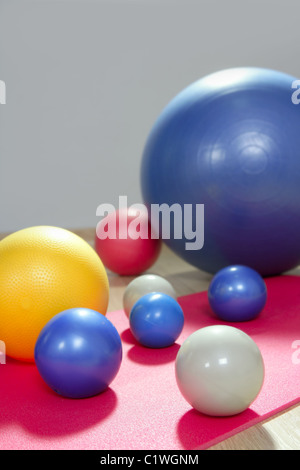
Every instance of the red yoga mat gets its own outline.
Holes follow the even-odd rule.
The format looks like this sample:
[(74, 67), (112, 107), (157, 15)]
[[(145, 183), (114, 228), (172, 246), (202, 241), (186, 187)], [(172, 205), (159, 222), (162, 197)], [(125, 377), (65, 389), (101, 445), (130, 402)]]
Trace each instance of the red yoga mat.
[(179, 299), (185, 314), (185, 327), (176, 344), (168, 348), (158, 350), (148, 349), (137, 344), (130, 332), (128, 319), (122, 310), (109, 313), (108, 318), (114, 323), (120, 334), (123, 342), (123, 361), (119, 373), (108, 390), (93, 398), (77, 400), (63, 398), (54, 393), (42, 380), (35, 366), (10, 360), (0, 366), (0, 449), (72, 449), (87, 450), (91, 449), (114, 450), (180, 450), (205, 449), (257, 423), (298, 402), (300, 395), (300, 276), (281, 276), (267, 279), (268, 299), (265, 309), (257, 319), (248, 322), (231, 324), (241, 329), (251, 336), (261, 350), (265, 364), (265, 381), (260, 394), (247, 411), (233, 417), (215, 418), (205, 416), (191, 408), (181, 395), (176, 385), (174, 362), (181, 343), (194, 331), (204, 326), (223, 323), (214, 316), (209, 308), (206, 292), (185, 296)]

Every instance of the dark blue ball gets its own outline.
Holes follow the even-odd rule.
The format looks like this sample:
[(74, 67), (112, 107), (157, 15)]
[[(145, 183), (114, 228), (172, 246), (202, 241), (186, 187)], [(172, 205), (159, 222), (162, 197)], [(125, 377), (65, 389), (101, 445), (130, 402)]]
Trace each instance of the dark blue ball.
[(150, 348), (162, 348), (167, 347), (173, 344), (179, 336), (183, 328), (184, 322), (184, 314), (179, 304), (174, 298), (162, 293), (149, 293), (140, 298), (134, 305), (131, 311), (129, 319), (130, 323), (130, 328), (134, 336), (139, 343)]
[(235, 322), (248, 321), (256, 318), (263, 309), (267, 300), (267, 287), (261, 275), (251, 268), (244, 266), (237, 265), (227, 267), (222, 269), (214, 276), (209, 286), (208, 293), (208, 297), (210, 305), (215, 314), (221, 319), (228, 322)]
[[(207, 272), (215, 273), (222, 268), (236, 263), (252, 267), (264, 276), (278, 274), (300, 265), (300, 107), (292, 103), (292, 96), (295, 91), (292, 87), (295, 77), (272, 70), (256, 68), (241, 68), (222, 71), (205, 77), (186, 88), (170, 102), (158, 118), (149, 136), (144, 151), (141, 170), (142, 197), (147, 205), (178, 204), (184, 213), (184, 204), (191, 205), (193, 211), (192, 224), (188, 228), (176, 219), (176, 233), (172, 218), (170, 239), (165, 240), (166, 244), (189, 263)], [(196, 227), (196, 204), (204, 204), (204, 245), (202, 249), (187, 249), (186, 243), (191, 241), (191, 229), (201, 231), (201, 227)], [(177, 235), (180, 228), (183, 236)]]
[(93, 310), (82, 308), (74, 308), (62, 312), (53, 317), (41, 331), (35, 346), (35, 362), (42, 378), (54, 391), (63, 396), (71, 398), (85, 398), (99, 394), (106, 389), (118, 373), (122, 359), (122, 346), (119, 334), (115, 327), (105, 316)]

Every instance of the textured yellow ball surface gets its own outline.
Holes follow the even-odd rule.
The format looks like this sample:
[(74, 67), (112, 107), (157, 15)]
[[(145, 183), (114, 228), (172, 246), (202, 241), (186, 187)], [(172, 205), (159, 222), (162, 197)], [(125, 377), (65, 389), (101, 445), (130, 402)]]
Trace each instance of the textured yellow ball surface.
[(21, 230), (6, 237), (0, 243), (0, 340), (5, 342), (7, 355), (16, 359), (27, 361), (33, 361), (35, 344), (40, 331), (53, 316), (66, 309), (83, 307), (95, 310), (101, 314), (105, 315), (107, 310), (109, 294), (109, 284), (105, 269), (99, 257), (93, 248), (80, 237), (67, 230), (61, 228), (45, 226), (38, 226)]

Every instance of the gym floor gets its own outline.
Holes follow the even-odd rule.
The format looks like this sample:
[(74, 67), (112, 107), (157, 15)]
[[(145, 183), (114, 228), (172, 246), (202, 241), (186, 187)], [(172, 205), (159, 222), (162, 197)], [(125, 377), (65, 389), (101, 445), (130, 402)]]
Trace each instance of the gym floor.
[[(300, 405), (295, 405), (285, 411), (278, 414), (274, 417), (255, 425), (229, 438), (210, 448), (209, 450), (296, 450), (300, 448)], [(195, 268), (184, 261), (172, 252), (164, 245), (161, 253), (158, 259), (149, 272), (163, 276), (172, 283), (177, 292), (178, 296), (182, 296), (207, 290), (211, 279), (210, 275)], [(108, 275), (110, 286), (110, 298), (108, 311), (114, 311), (124, 308), (122, 303), (124, 290), (133, 277), (122, 277), (108, 271)], [(94, 229), (73, 230), (94, 247)], [(300, 267), (285, 274), (300, 275)], [(8, 233), (0, 235), (0, 241)]]
[[(235, 435), (210, 448), (212, 450), (296, 450), (300, 448), (300, 405), (296, 405), (281, 413), (269, 419)], [(172, 283), (179, 297), (193, 293), (207, 290), (211, 279), (210, 275), (195, 268), (184, 261), (172, 252), (164, 245), (162, 251), (158, 259), (149, 272), (163, 276)], [(121, 277), (108, 271), (110, 286), (110, 299), (108, 311), (115, 311), (123, 308), (122, 304), (123, 294), (126, 287), (133, 277)], [(93, 246), (94, 229), (76, 230), (76, 233), (81, 236)], [(285, 274), (300, 275), (300, 267)]]

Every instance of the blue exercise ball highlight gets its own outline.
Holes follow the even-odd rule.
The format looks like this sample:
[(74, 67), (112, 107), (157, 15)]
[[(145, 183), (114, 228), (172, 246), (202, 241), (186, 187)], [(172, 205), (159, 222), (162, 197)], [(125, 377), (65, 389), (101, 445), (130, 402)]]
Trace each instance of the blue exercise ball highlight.
[(214, 274), (227, 265), (239, 264), (251, 267), (264, 276), (276, 275), (300, 265), (300, 107), (292, 103), (292, 94), (296, 91), (291, 87), (296, 78), (282, 72), (266, 69), (246, 67), (221, 71), (207, 76), (192, 84), (176, 96), (165, 108), (155, 123), (146, 142), (141, 165), (141, 184), (144, 201), (149, 208), (153, 204), (179, 204), (184, 213), (184, 204), (192, 205), (193, 213), (192, 221), (194, 230), (196, 226), (195, 204), (204, 204), (204, 247), (197, 250), (186, 249), (186, 243), (191, 241), (181, 225), (183, 237), (177, 239), (172, 218), (170, 239), (165, 240), (166, 244), (189, 263), (205, 271)]
[(150, 348), (164, 348), (173, 345), (181, 333), (184, 325), (184, 315), (181, 307), (177, 301), (169, 295), (161, 293), (150, 293), (141, 297), (134, 305), (130, 313), (129, 319), (131, 332), (138, 342), (144, 346)]
[(42, 330), (35, 345), (35, 362), (39, 372), (44, 380), (54, 391), (63, 396), (71, 398), (87, 398), (98, 394), (106, 390), (119, 371), (122, 359), (122, 345), (120, 336), (114, 325), (102, 314), (94, 310), (82, 308), (74, 308), (62, 312), (53, 317)]
[(258, 316), (265, 306), (267, 299), (267, 288), (264, 280), (261, 275), (251, 268), (237, 265), (238, 266), (229, 266), (221, 270), (215, 275), (210, 283), (208, 291), (208, 297), (209, 303), (214, 313), (222, 320), (229, 322), (240, 322), (252, 320)]

